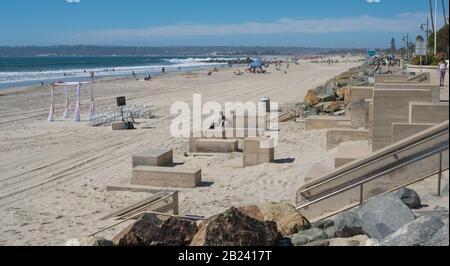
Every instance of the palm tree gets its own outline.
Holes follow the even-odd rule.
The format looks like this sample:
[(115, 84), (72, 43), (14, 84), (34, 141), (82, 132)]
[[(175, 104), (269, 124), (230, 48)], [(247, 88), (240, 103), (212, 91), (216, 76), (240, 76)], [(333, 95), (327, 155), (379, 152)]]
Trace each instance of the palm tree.
[(445, 25), (449, 25), (448, 24), (446, 13), (445, 0), (442, 0), (443, 12), (444, 17), (444, 21)]
[(436, 29), (434, 24), (434, 20), (433, 9), (432, 0), (429, 0), (429, 4), (431, 17), (432, 27), (434, 33)]

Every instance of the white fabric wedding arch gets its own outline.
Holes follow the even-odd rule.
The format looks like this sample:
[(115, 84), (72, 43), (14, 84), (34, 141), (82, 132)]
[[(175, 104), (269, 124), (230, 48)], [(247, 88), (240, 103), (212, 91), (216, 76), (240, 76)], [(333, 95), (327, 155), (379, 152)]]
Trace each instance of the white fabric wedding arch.
[(75, 113), (74, 118), (74, 122), (81, 122), (81, 94), (83, 86), (90, 86), (90, 110), (89, 117), (93, 117), (95, 113), (95, 109), (94, 90), (93, 81), (90, 82), (71, 82), (53, 83), (51, 86), (51, 104), (48, 119), (49, 123), (55, 121), (54, 95), (54, 91), (60, 88), (64, 88), (65, 100), (65, 109), (63, 114), (63, 118), (69, 118), (70, 116), (69, 112), (70, 112), (69, 108), (70, 104), (69, 99), (69, 91), (72, 89), (76, 89), (76, 94), (77, 96)]

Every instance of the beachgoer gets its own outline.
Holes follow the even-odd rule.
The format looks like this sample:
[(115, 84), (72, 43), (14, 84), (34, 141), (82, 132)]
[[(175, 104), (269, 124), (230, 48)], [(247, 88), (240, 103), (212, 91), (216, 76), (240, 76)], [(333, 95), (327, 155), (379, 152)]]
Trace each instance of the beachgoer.
[(165, 73), (165, 67), (162, 68), (162, 73)]
[(438, 72), (440, 80), (440, 87), (444, 87), (445, 83), (445, 78), (447, 69), (447, 65), (445, 61), (442, 59), (439, 64), (438, 68)]
[(135, 71), (132, 71), (132, 74), (135, 79), (136, 77), (136, 75)]
[(373, 71), (376, 72), (379, 70), (380, 70), (381, 66), (381, 62), (380, 58), (377, 58), (376, 65), (376, 69)]

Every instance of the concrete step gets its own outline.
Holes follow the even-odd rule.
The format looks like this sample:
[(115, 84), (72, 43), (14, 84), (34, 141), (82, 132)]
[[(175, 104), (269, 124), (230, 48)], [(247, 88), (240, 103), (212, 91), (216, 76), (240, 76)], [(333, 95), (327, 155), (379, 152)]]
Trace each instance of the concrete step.
[(132, 175), (131, 184), (133, 185), (156, 186), (154, 187), (194, 188), (198, 186), (202, 183), (202, 174), (201, 170), (185, 168), (183, 167), (172, 167), (174, 168), (166, 167), (140, 166), (133, 168)]

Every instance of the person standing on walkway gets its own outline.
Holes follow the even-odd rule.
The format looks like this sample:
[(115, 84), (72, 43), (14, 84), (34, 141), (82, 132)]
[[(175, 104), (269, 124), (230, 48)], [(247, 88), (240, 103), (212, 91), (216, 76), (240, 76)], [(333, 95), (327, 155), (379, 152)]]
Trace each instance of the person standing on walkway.
[(438, 66), (438, 72), (440, 80), (440, 87), (444, 87), (445, 83), (445, 79), (447, 68), (446, 62), (443, 60), (441, 60)]

